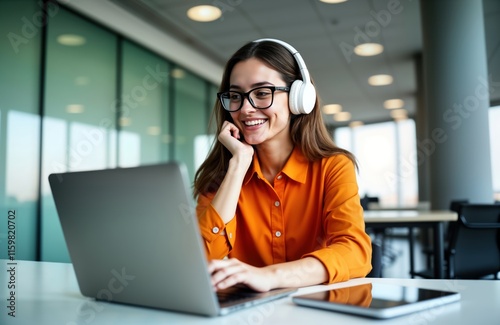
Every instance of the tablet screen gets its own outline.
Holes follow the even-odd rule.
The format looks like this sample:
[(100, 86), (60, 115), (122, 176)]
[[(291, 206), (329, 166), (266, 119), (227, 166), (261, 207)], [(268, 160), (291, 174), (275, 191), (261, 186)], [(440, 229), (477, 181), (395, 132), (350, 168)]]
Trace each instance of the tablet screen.
[(388, 318), (402, 315), (421, 310), (438, 306), (458, 300), (460, 297), (459, 293), (447, 291), (435, 290), (406, 286), (374, 283), (353, 286), (329, 290), (305, 295), (296, 296), (292, 298), (296, 304), (325, 309), (349, 313), (377, 318)]

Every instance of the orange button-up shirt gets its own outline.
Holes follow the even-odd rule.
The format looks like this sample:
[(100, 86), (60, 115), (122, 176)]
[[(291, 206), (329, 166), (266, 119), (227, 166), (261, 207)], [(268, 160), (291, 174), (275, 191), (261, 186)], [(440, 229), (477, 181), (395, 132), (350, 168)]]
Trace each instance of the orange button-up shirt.
[(244, 179), (235, 215), (226, 225), (211, 204), (214, 193), (198, 196), (197, 213), (201, 232), (209, 259), (220, 259), (226, 256), (237, 258), (244, 262), (257, 267), (295, 260), (309, 256), (317, 258), (326, 267), (329, 277), (328, 283), (343, 281), (353, 278), (365, 276), (371, 270), (371, 238), (366, 234), (362, 208), (360, 202), (354, 165), (351, 160), (344, 155), (340, 154), (311, 163), (304, 157), (299, 148), (295, 148), (283, 169), (274, 179), (274, 184), (270, 184), (263, 175), (256, 154)]

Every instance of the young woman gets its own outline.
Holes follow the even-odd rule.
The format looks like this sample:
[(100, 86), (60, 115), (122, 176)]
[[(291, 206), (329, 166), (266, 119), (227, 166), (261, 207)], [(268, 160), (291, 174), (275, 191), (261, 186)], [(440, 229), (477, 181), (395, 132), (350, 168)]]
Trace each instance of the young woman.
[(209, 270), (215, 290), (242, 284), (260, 292), (282, 287), (295, 287), (343, 281), (357, 277), (364, 277), (371, 269), (371, 241), (366, 233), (356, 179), (355, 160), (352, 154), (335, 146), (324, 124), (316, 94), (303, 60), (293, 47), (283, 41), (266, 39), (248, 43), (236, 52), (227, 62), (214, 111), (216, 118), (218, 138), (206, 160), (196, 173), (194, 186), (199, 224), (209, 260)]

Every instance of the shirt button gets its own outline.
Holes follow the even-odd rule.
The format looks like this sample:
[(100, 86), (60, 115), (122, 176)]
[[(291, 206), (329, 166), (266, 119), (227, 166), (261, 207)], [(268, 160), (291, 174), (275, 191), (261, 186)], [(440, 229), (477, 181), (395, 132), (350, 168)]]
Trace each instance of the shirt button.
[(280, 206), (280, 202), (279, 201), (275, 201), (274, 205), (277, 207)]
[(229, 238), (232, 239), (232, 233), (229, 233)]
[(213, 233), (216, 234), (219, 232), (219, 228), (217, 227), (213, 227), (212, 230)]
[(280, 175), (276, 178), (279, 180), (282, 179), (282, 175)]
[(275, 235), (277, 236), (275, 237), (280, 237), (281, 236), (281, 232), (280, 231), (276, 231)]

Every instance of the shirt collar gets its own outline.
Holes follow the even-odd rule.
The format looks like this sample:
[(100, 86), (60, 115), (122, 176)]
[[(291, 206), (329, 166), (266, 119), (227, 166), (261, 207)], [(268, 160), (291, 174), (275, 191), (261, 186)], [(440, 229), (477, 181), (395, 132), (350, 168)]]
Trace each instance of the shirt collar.
[[(300, 183), (305, 183), (309, 164), (307, 159), (302, 153), (299, 147), (295, 146), (294, 150), (283, 168), (282, 173), (286, 175), (291, 179)], [(253, 162), (248, 171), (245, 177), (243, 184), (247, 184), (254, 175), (264, 180), (264, 178), (256, 153), (253, 157)]]

